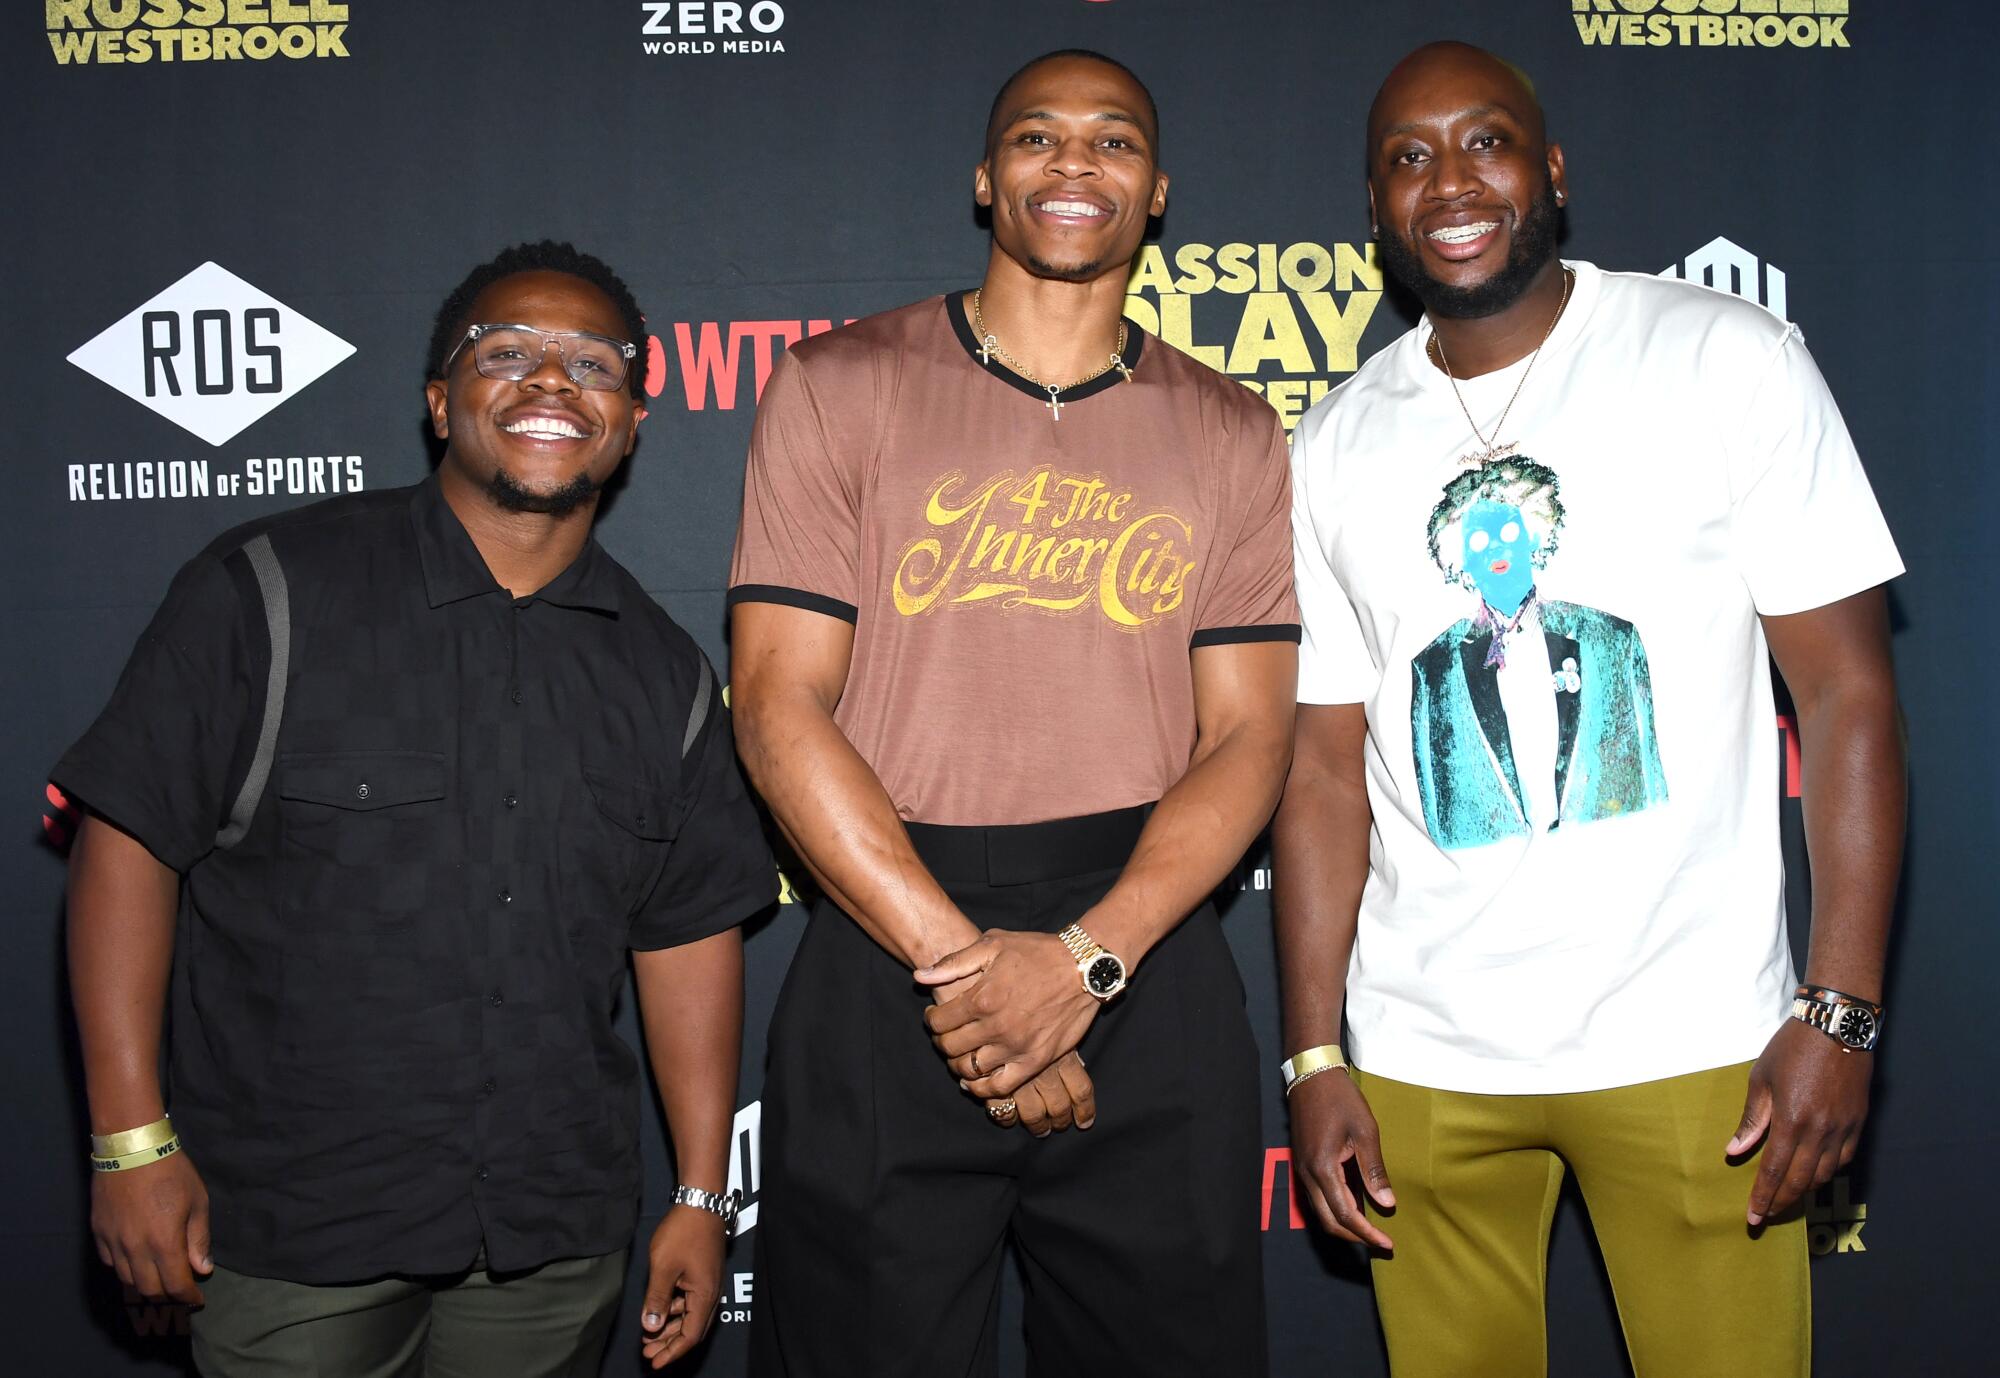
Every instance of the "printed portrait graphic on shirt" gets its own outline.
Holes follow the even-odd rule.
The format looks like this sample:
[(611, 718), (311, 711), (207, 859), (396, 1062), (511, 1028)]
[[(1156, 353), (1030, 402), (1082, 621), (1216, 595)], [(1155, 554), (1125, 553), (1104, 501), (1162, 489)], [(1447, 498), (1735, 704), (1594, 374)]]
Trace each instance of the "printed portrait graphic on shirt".
[(1169, 509), (1146, 505), (1133, 490), (1094, 474), (1067, 474), (1045, 465), (1023, 474), (1011, 470), (977, 481), (956, 470), (929, 484), (920, 532), (903, 547), (893, 569), (892, 595), (897, 612), (911, 617), (940, 608), (982, 604), (1007, 612), (1028, 609), (1056, 615), (1094, 609), (1119, 628), (1140, 629), (1181, 611), (1195, 567), (1193, 524)]
[(1656, 737), (1650, 674), (1643, 639), (1634, 624), (1600, 609), (1540, 596), (1536, 577), (1556, 553), (1566, 518), (1558, 477), (1552, 469), (1519, 455), (1500, 455), (1449, 481), (1428, 522), (1429, 554), (1447, 580), (1471, 593), (1474, 607), (1413, 657), (1411, 720), (1416, 773), (1430, 837), (1442, 848), (1457, 850), (1637, 812), (1666, 801), (1667, 789)]

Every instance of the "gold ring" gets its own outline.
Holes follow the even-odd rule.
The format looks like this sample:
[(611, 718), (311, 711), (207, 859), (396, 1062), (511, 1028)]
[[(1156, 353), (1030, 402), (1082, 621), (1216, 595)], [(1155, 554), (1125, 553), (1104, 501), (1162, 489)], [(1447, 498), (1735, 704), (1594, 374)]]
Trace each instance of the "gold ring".
[(974, 1078), (977, 1079), (984, 1075), (981, 1069), (977, 1055), (976, 1047), (970, 1054), (970, 1063)]
[(1004, 1121), (1014, 1116), (1017, 1112), (1017, 1103), (1011, 1099), (987, 1106), (988, 1114), (996, 1121)]

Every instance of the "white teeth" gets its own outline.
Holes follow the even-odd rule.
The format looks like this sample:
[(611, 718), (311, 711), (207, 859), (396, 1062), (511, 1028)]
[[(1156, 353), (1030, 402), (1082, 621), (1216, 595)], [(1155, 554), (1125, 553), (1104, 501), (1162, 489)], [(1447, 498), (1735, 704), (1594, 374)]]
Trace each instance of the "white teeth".
[(543, 439), (560, 438), (584, 438), (584, 432), (570, 423), (548, 418), (532, 418), (503, 427), (506, 432)]
[(1100, 216), (1106, 213), (1103, 209), (1090, 204), (1076, 201), (1062, 201), (1050, 200), (1039, 203), (1042, 210), (1054, 214), (1080, 216)]
[(1456, 244), (1470, 242), (1498, 228), (1498, 222), (1479, 222), (1460, 226), (1450, 226), (1431, 232), (1428, 237), (1438, 242), (1449, 244)]

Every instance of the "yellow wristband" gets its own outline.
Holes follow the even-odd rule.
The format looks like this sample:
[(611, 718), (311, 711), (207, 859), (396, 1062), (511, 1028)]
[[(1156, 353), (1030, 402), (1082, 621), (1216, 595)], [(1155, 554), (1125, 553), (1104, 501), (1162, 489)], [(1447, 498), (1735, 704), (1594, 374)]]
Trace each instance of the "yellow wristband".
[(178, 1137), (170, 1137), (165, 1142), (148, 1148), (117, 1156), (91, 1156), (90, 1161), (93, 1172), (118, 1172), (148, 1165), (181, 1152), (181, 1145)]
[(1280, 1067), (1287, 1095), (1300, 1082), (1320, 1072), (1346, 1066), (1345, 1059), (1338, 1044), (1327, 1044), (1308, 1049), (1284, 1061)]
[(164, 1116), (159, 1120), (137, 1128), (106, 1135), (93, 1135), (91, 1141), (91, 1154), (96, 1157), (115, 1158), (158, 1146), (175, 1136), (169, 1116)]

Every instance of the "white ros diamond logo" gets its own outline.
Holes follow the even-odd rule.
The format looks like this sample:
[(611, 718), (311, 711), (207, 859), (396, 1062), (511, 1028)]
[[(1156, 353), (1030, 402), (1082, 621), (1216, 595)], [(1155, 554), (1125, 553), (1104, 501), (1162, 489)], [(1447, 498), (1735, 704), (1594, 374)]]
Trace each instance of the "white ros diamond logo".
[(1785, 274), (1773, 265), (1762, 265), (1763, 282), (1759, 282), (1760, 265), (1755, 256), (1726, 238), (1718, 237), (1688, 257), (1683, 264), (1671, 266), (1660, 273), (1663, 278), (1683, 278), (1757, 302), (1781, 318), (1789, 319), (1786, 314)]
[(206, 262), (67, 356), (70, 362), (212, 445), (220, 446), (355, 353), (354, 347), (216, 263)]

